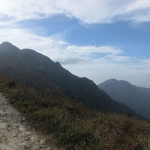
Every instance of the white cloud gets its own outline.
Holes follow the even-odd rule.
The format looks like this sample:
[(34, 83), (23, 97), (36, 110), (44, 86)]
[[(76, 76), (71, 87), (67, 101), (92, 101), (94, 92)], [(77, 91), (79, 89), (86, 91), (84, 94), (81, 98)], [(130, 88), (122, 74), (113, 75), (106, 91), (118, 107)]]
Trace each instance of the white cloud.
[(66, 65), (68, 64), (72, 64), (92, 61), (91, 56), (94, 53), (104, 54), (103, 58), (101, 57), (100, 59), (104, 59), (110, 61), (117, 62), (121, 62), (126, 61), (130, 59), (131, 58), (127, 56), (123, 56), (123, 51), (115, 47), (111, 46), (103, 46), (99, 47), (93, 46), (73, 46), (66, 42), (53, 37), (53, 36), (46, 37), (34, 34), (32, 31), (26, 29), (10, 28), (5, 28), (5, 30), (4, 31), (2, 27), (0, 30), (1, 38), (0, 42), (7, 41), (8, 41), (17, 46), (21, 49), (26, 48), (30, 48), (36, 50), (41, 53), (48, 56), (55, 61), (59, 61), (61, 63)]
[(118, 62), (127, 62), (125, 63), (130, 62), (131, 62), (133, 58), (132, 58), (129, 56), (124, 56), (113, 54), (109, 55), (107, 55), (103, 58), (108, 59)]
[(56, 57), (54, 60), (59, 62), (60, 64), (65, 65), (80, 64), (85, 65), (83, 64), (88, 63), (92, 61), (92, 59), (88, 58), (84, 58), (77, 56), (63, 56), (61, 57)]
[(106, 53), (111, 54), (118, 54), (123, 53), (123, 51), (119, 49), (115, 48), (117, 47), (109, 46), (103, 46), (99, 47), (93, 46), (68, 46), (67, 49), (69, 51), (75, 51), (73, 52), (77, 53), (81, 55), (87, 53), (88, 55), (93, 52), (103, 53), (108, 54)]
[(143, 63), (147, 63), (150, 64), (150, 59), (146, 59), (142, 60)]
[[(21, 49), (26, 48), (30, 48), (35, 50), (45, 55), (49, 56), (52, 60), (57, 61), (65, 65), (69, 64), (82, 63), (86, 62), (87, 63), (92, 63), (90, 62), (96, 63), (96, 61), (105, 60), (107, 62), (116, 63), (120, 62), (121, 63), (129, 63), (133, 61), (133, 58), (124, 55), (123, 50), (113, 46), (98, 46), (100, 47), (92, 46), (74, 46), (64, 41), (52, 36), (47, 37), (35, 34), (30, 30), (12, 27), (10, 28), (0, 28), (0, 43), (6, 41), (10, 42), (15, 45)], [(92, 54), (96, 53), (96, 55), (101, 55), (97, 58), (94, 58), (93, 59)]]
[[(53, 54), (53, 60), (55, 61), (59, 61), (61, 64), (66, 65), (74, 64), (79, 63), (95, 63), (100, 60), (105, 60), (105, 61), (113, 63), (118, 62), (122, 63), (125, 62), (130, 62), (130, 58), (131, 59), (129, 56), (125, 56), (123, 55), (123, 51), (115, 47), (111, 46), (103, 46), (99, 47), (93, 46), (76, 46), (66, 45), (60, 49), (56, 51), (55, 52), (55, 57)], [(91, 57), (93, 53), (95, 53), (100, 56), (97, 58), (95, 58)], [(101, 56), (101, 54), (102, 54), (104, 55)], [(97, 59), (96, 61), (94, 60)]]
[(48, 17), (59, 14), (63, 14), (69, 17), (73, 17), (79, 19), (81, 22), (90, 24), (95, 23), (105, 23), (112, 22), (118, 20), (127, 20), (139, 22), (148, 21), (150, 21), (150, 1), (148, 0), (126, 0), (122, 1), (118, 0), (85, 0), (75, 0), (77, 1), (71, 0), (44, 0), (40, 1), (34, 0), (25, 0), (27, 1), (19, 0), (5, 0), (3, 1), (1, 0), (0, 5), (0, 25), (4, 25), (5, 24), (7, 25), (12, 23), (27, 19), (39, 19), (43, 17)]
[(11, 42), (11, 43), (15, 45), (21, 49), (25, 48), (29, 48), (37, 50), (41, 52), (42, 53), (44, 53), (50, 50), (54, 51), (61, 48), (62, 47), (67, 44), (67, 42), (56, 39), (55, 40), (52, 36), (46, 37), (34, 34), (31, 30), (15, 28), (11, 27), (13, 28), (0, 28), (0, 41), (1, 43), (5, 41)]
[[(150, 83), (149, 81), (150, 69), (150, 59), (142, 60), (138, 58), (134, 58), (127, 56), (125, 56), (123, 50), (120, 49), (113, 46), (103, 46), (99, 47), (93, 46), (76, 46), (70, 45), (66, 42), (50, 36), (46, 37), (34, 34), (32, 31), (25, 29), (20, 29), (13, 27), (9, 28), (0, 28), (0, 43), (5, 42), (3, 41), (8, 41), (15, 45), (21, 49), (26, 48), (30, 48), (35, 50), (49, 57), (55, 61), (59, 61), (63, 66), (74, 74), (80, 76), (85, 76), (93, 80), (97, 84), (107, 79), (114, 78), (121, 80), (122, 79), (126, 80), (132, 83), (132, 84), (149, 87)], [(93, 58), (90, 56), (94, 53), (103, 54), (98, 58)], [(142, 70), (140, 69), (145, 68)]]
[[(35, 50), (51, 58), (52, 60), (57, 61), (64, 65), (67, 65), (79, 63), (84, 63), (86, 62), (87, 64), (91, 63), (91, 62), (96, 64), (98, 62), (96, 61), (105, 60), (106, 62), (113, 63), (118, 62), (122, 63), (126, 62), (130, 62), (131, 58), (128, 56), (124, 56), (123, 52), (124, 51), (120, 49), (112, 46), (102, 46), (98, 47), (94, 46), (74, 46), (64, 41), (52, 36), (46, 37), (35, 34), (30, 30), (12, 27), (6, 28), (7, 27), (3, 28), (0, 28), (0, 43), (6, 41), (10, 42), (15, 45), (21, 49), (26, 48), (30, 48)], [(93, 53), (96, 53), (101, 56), (99, 56), (95, 62), (95, 58), (91, 57)]]

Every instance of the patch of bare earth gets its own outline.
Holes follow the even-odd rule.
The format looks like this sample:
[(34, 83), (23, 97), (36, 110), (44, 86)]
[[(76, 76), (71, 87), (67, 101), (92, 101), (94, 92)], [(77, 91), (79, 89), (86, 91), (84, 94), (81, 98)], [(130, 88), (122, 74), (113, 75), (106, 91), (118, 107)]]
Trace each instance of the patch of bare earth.
[(28, 126), (24, 117), (16, 110), (12, 107), (10, 105), (4, 97), (0, 93), (0, 150), (55, 150), (55, 148), (50, 147), (47, 145), (43, 136), (39, 134)]

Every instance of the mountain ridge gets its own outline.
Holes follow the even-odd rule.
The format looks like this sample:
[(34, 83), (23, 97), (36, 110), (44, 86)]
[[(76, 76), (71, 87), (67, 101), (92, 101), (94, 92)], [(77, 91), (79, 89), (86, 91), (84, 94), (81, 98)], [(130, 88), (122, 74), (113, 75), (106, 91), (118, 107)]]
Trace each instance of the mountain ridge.
[(29, 85), (33, 87), (33, 86), (37, 85), (42, 88), (55, 88), (57, 87), (62, 89), (66, 92), (69, 93), (74, 96), (79, 98), (82, 102), (89, 106), (99, 110), (107, 112), (124, 113), (130, 113), (136, 116), (137, 116), (137, 114), (126, 106), (115, 101), (107, 95), (104, 91), (99, 89), (95, 83), (93, 81), (86, 78), (85, 77), (81, 78), (74, 75), (67, 70), (62, 67), (58, 62), (54, 62), (49, 58), (33, 50), (29, 49), (25, 49), (21, 50), (15, 46), (7, 42), (5, 42), (0, 45), (1, 66), (0, 64), (0, 75), (3, 75), (17, 81), (18, 83)]
[(150, 115), (149, 117), (150, 111), (150, 107), (149, 109), (150, 103), (150, 89), (148, 88), (140, 87), (133, 85), (126, 81), (121, 80), (119, 81), (115, 79), (110, 79), (98, 85), (98, 87), (108, 93), (108, 95), (119, 102), (124, 103), (129, 107), (142, 116), (147, 118), (150, 119)]

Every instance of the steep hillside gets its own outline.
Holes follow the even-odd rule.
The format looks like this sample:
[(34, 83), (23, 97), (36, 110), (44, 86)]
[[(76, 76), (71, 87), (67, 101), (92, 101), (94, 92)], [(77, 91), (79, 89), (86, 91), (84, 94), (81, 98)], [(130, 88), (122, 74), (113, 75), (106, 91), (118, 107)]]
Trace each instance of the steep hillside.
[(119, 81), (114, 79), (110, 79), (98, 85), (98, 87), (108, 93), (110, 97), (111, 97), (119, 102), (124, 103), (136, 112), (142, 116), (147, 118), (150, 119), (150, 89), (146, 88), (140, 87), (135, 86), (125, 81)]
[[(25, 117), (26, 125), (30, 125), (31, 129), (33, 129), (37, 132), (44, 134), (46, 139), (45, 144), (51, 147), (52, 143), (60, 150), (150, 150), (150, 143), (149, 139), (150, 131), (150, 122), (138, 119), (130, 116), (107, 113), (103, 113), (93, 110), (78, 102), (72, 100), (67, 97), (62, 97), (60, 93), (59, 93), (54, 90), (39, 90), (20, 86), (16, 83), (9, 80), (0, 76), (0, 91), (7, 99), (7, 104), (10, 104), (18, 110)], [(19, 138), (16, 147), (19, 143), (20, 140), (23, 144), (31, 140), (32, 145), (27, 145), (28, 150), (30, 146), (34, 147), (36, 141), (33, 141), (30, 136), (29, 139), (23, 138), (24, 139)], [(12, 115), (13, 114), (9, 115), (10, 108), (9, 111), (3, 115), (7, 117), (7, 123), (10, 116), (12, 119)], [(15, 138), (15, 142), (18, 136), (14, 134), (14, 135), (9, 138)], [(1, 109), (6, 110), (3, 109), (3, 105), (6, 107), (6, 103), (2, 102), (4, 104), (0, 105)], [(7, 134), (11, 128), (13, 124), (11, 124), (7, 129)], [(7, 138), (5, 139), (3, 134), (2, 138), (2, 142), (6, 142)], [(5, 121), (0, 116), (0, 121)], [(8, 145), (12, 141), (7, 141)], [(12, 130), (9, 135), (13, 132), (16, 130)]]
[(109, 97), (104, 91), (99, 89), (94, 83), (94, 82), (86, 78), (80, 78), (72, 74), (61, 66), (58, 62), (53, 62), (52, 60), (45, 56), (33, 50), (27, 49), (20, 50), (20, 49), (11, 44), (7, 42), (5, 42), (0, 45), (0, 75), (2, 75), (10, 78), (15, 80), (20, 83), (28, 86), (42, 88), (53, 88), (58, 87), (64, 91), (66, 93), (77, 98), (89, 106), (97, 109), (102, 111), (109, 112), (128, 113), (134, 115), (136, 115), (136, 113), (123, 104), (120, 104)]

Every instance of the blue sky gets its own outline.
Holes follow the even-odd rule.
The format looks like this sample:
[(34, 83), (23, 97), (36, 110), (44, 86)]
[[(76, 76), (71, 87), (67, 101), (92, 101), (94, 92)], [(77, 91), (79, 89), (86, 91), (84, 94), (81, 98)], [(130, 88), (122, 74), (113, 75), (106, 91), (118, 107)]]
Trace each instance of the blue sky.
[(60, 1), (56, 0), (44, 0), (40, 1), (34, 0), (25, 0), (27, 1), (19, 0), (6, 0), (0, 2), (0, 43), (7, 40), (21, 49), (26, 48), (31, 48), (47, 56), (54, 61), (59, 61), (63, 67), (67, 69), (74, 74), (80, 77), (87, 77), (92, 80), (97, 84), (98, 84), (108, 79), (114, 78), (120, 80), (125, 80), (135, 85), (150, 88), (150, 12), (150, 1), (146, 0), (124, 0), (123, 2), (119, 0), (64, 0)]

